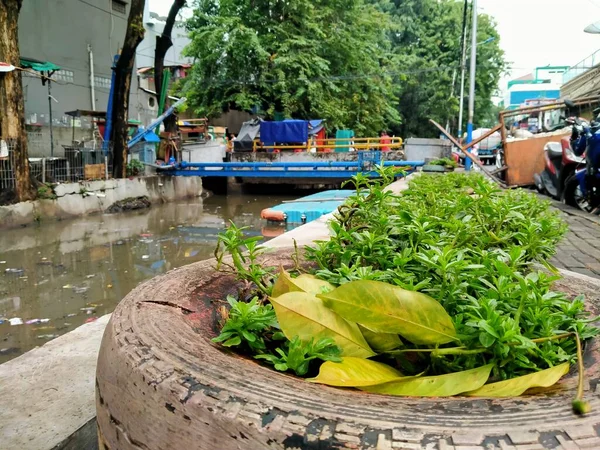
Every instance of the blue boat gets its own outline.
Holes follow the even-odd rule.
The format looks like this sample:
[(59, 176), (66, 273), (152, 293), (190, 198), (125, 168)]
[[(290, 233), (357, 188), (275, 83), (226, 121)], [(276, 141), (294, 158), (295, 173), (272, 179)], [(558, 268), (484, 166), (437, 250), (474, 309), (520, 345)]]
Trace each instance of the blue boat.
[(355, 190), (328, 190), (290, 201), (287, 201), (273, 207), (264, 209), (261, 213), (261, 218), (274, 222), (299, 223), (306, 223), (317, 219), (336, 210), (342, 204), (347, 200), (347, 198), (356, 192)]

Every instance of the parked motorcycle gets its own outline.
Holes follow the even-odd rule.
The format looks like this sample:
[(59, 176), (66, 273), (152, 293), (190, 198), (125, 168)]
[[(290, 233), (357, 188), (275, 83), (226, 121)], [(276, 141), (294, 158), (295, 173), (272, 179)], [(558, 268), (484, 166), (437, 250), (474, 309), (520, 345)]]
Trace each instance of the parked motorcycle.
[(534, 174), (534, 182), (539, 192), (546, 193), (550, 196), (558, 200), (562, 200), (566, 191), (567, 180), (574, 174), (578, 167), (585, 162), (584, 158), (575, 154), (573, 150), (573, 143), (577, 141), (581, 137), (583, 130), (589, 125), (584, 120), (577, 118), (569, 118), (564, 120), (566, 125), (571, 125), (573, 130), (571, 136), (562, 138), (560, 142), (550, 142), (545, 145), (544, 150), (545, 167), (543, 171), (538, 174)]
[(564, 200), (567, 204), (578, 207), (583, 210), (589, 212), (600, 213), (600, 122), (598, 118), (590, 124), (586, 124), (580, 128), (574, 129), (572, 137), (572, 144), (573, 152), (578, 156), (585, 159), (577, 166), (576, 170), (566, 181), (565, 185)]

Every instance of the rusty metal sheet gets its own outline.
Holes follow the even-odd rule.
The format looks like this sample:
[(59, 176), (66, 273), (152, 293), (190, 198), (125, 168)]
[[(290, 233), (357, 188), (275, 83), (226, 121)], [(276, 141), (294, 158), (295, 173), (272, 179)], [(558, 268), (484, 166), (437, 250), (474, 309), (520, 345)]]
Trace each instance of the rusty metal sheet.
[(504, 153), (505, 163), (508, 167), (506, 174), (506, 181), (509, 186), (525, 186), (534, 184), (534, 174), (542, 171), (545, 165), (544, 161), (543, 150), (546, 143), (551, 142), (559, 142), (563, 137), (569, 136), (569, 132), (564, 134), (536, 136), (523, 140), (508, 142), (504, 144)]

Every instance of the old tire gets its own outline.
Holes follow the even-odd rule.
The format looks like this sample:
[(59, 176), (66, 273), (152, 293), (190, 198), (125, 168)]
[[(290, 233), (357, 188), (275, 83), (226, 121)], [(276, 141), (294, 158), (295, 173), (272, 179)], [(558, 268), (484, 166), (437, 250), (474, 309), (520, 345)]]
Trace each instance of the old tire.
[[(200, 449), (213, 450), (378, 448), (434, 449), (467, 448), (600, 448), (600, 402), (597, 392), (599, 373), (596, 343), (589, 344), (586, 353), (587, 388), (586, 395), (592, 404), (593, 412), (583, 417), (576, 417), (570, 409), (576, 383), (573, 372), (548, 394), (510, 399), (424, 399), (387, 397), (311, 384), (295, 377), (279, 373), (223, 349), (209, 340), (216, 335), (220, 303), (226, 294), (235, 291), (234, 278), (213, 272), (214, 261), (205, 261), (181, 268), (147, 282), (132, 291), (119, 305), (112, 317), (104, 335), (98, 361), (96, 399), (100, 448), (114, 450)], [(584, 293), (594, 311), (600, 303), (600, 282), (590, 278), (570, 273), (557, 287), (571, 294)], [(266, 256), (264, 264), (291, 266), (291, 261), (281, 253)]]

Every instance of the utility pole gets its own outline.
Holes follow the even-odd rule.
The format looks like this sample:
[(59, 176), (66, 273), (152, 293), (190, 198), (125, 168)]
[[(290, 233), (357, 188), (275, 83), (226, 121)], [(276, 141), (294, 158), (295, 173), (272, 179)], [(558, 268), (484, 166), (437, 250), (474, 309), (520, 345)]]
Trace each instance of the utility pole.
[(468, 0), (465, 0), (463, 18), (463, 32), (462, 41), (461, 70), (460, 100), (459, 105), (458, 131), (458, 139), (462, 139), (463, 123), (464, 97), (465, 77), (466, 66), (467, 44), (467, 20), (468, 4)]
[[(470, 73), (469, 105), (467, 131), (467, 143), (472, 142), (475, 93), (475, 85), (477, 45), (477, 0), (472, 0), (472, 39), (471, 50)], [(465, 158), (465, 170), (471, 170), (471, 161), (469, 158)], [(471, 148), (466, 150), (470, 152)]]

